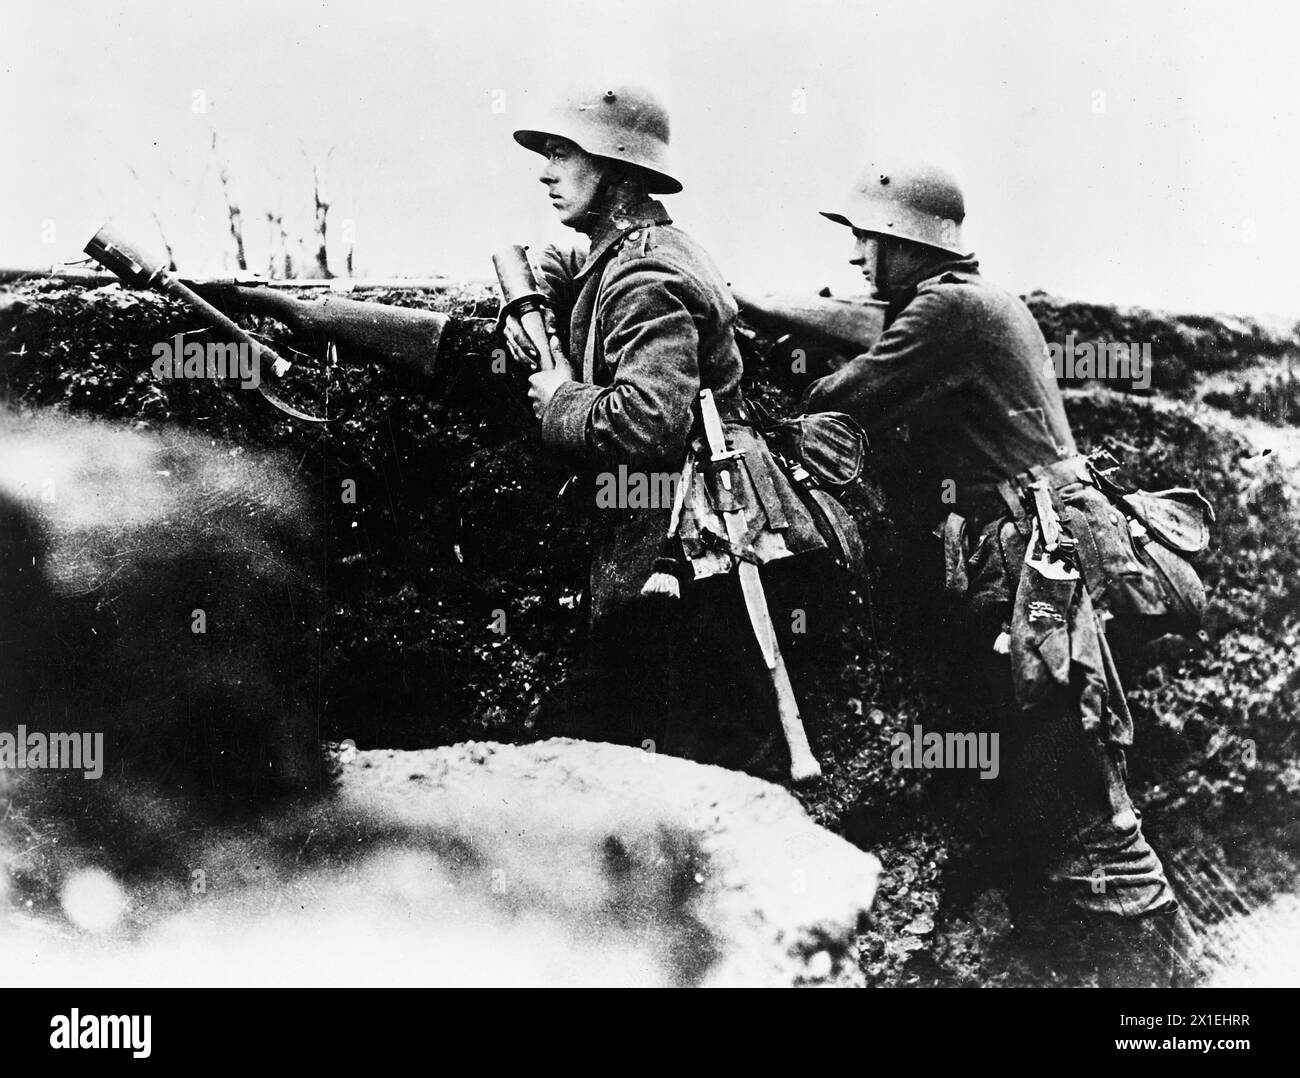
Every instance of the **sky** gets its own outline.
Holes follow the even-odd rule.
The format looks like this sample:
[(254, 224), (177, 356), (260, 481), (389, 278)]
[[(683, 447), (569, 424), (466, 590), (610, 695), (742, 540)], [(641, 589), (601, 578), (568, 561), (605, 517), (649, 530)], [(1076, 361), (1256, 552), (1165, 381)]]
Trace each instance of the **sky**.
[(220, 174), (243, 213), (250, 269), (265, 269), (269, 254), (267, 212), (280, 213), (291, 236), (308, 238), (313, 222), (313, 170), (330, 205), (331, 259), (338, 268), (350, 240), (357, 274), (491, 276), (490, 253), (507, 244), (568, 240), (536, 179), (542, 162), (510, 139), (561, 88), (579, 81), (639, 81), (656, 89), (672, 113), (672, 153), (686, 191), (665, 201), (676, 223), (701, 240), (731, 281), (754, 291), (860, 292), (847, 232), (816, 215), (841, 202), (859, 168), (876, 153), (930, 156), (958, 174), (966, 191), (966, 237), (990, 277), (1021, 292), (1039, 288), (1070, 298), (1180, 309), (1300, 316), (1300, 217), (1295, 206), (1300, 149), (1300, 66), (1294, 59), (1300, 8), (1279, 3), (1058, 2), (998, 0), (593, 0), (429, 2), (268, 0), (209, 3), (103, 0), (0, 0), (0, 130), (8, 164), (0, 169), (0, 267), (75, 261), (92, 232), (107, 219), (160, 253), (165, 235), (183, 272), (214, 275), (234, 269)]

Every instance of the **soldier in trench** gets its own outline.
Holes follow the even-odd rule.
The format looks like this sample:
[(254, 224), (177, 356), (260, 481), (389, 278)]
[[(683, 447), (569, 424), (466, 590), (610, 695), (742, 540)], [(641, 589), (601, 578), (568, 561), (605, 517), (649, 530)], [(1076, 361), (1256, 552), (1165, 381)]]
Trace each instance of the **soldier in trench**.
[[(669, 157), (669, 115), (653, 93), (638, 86), (614, 84), (586, 88), (563, 99), (538, 125), (513, 132), (516, 141), (545, 160), (539, 178), (561, 222), (587, 238), (586, 248), (547, 248), (540, 257), (540, 288), (548, 299), (553, 367), (532, 374), (529, 393), (547, 453), (575, 469), (573, 508), (590, 522), (592, 559), (587, 596), (589, 639), (585, 658), (538, 712), (539, 733), (627, 743), (721, 765), (777, 775), (784, 761), (769, 686), (728, 556), (715, 556), (718, 575), (702, 580), (669, 530), (676, 518), (668, 505), (608, 507), (597, 503), (613, 475), (680, 477), (695, 428), (693, 409), (702, 388), (712, 390), (731, 448), (744, 454), (744, 501), (751, 511), (789, 522), (780, 535), (754, 533), (759, 555), (812, 553), (825, 546), (810, 516), (772, 461), (766, 445), (746, 421), (741, 360), (734, 333), (737, 307), (725, 280), (707, 253), (673, 222), (655, 193), (672, 194), (683, 188)], [(537, 367), (540, 355), (515, 317), (503, 327), (514, 357)], [(647, 581), (666, 578), (679, 598), (646, 595)], [(782, 571), (764, 566), (770, 599), (781, 590)], [(761, 489), (754, 489), (752, 475), (768, 477)]]
[[(926, 162), (873, 161), (863, 171), (843, 208), (823, 215), (852, 231), (854, 264), (887, 307), (885, 331), (870, 349), (809, 386), (804, 397), (807, 410), (843, 410), (872, 432), (907, 426), (906, 475), (893, 484), (908, 504), (902, 517), (923, 525), (912, 547), (953, 681), (950, 695), (968, 727), (1001, 735), (1001, 775), (998, 781), (1002, 833), (1048, 909), (1056, 906), (1082, 926), (1102, 984), (1164, 985), (1191, 974), (1196, 941), (1126, 789), (1124, 750), (1133, 743), (1133, 726), (1098, 612), (1090, 600), (1084, 544), (1108, 565), (1107, 551), (1129, 542), (1126, 526), (1097, 489), (1076, 447), (1056, 381), (1045, 365), (1046, 343), (1031, 313), (1017, 297), (987, 282), (960, 234), (965, 214), (963, 194), (950, 174)], [(1080, 558), (1063, 556), (1077, 544)]]

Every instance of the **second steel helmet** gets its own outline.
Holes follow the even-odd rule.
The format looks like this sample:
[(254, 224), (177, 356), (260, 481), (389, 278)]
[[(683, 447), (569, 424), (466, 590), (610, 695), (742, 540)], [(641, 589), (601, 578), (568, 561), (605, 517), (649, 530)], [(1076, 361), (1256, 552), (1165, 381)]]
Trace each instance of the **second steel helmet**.
[(963, 195), (955, 179), (939, 166), (919, 161), (871, 162), (859, 176), (848, 198), (845, 213), (821, 211), (828, 219), (861, 231), (900, 238), (959, 255), (970, 253), (962, 246), (961, 227), (965, 214)]
[(515, 130), (513, 136), (518, 143), (534, 152), (543, 153), (546, 138), (559, 136), (572, 142), (588, 153), (635, 166), (645, 174), (650, 192), (673, 193), (681, 192), (682, 184), (673, 176), (668, 156), (669, 122), (667, 111), (655, 95), (643, 87), (626, 84), (605, 84), (568, 94), (536, 127)]

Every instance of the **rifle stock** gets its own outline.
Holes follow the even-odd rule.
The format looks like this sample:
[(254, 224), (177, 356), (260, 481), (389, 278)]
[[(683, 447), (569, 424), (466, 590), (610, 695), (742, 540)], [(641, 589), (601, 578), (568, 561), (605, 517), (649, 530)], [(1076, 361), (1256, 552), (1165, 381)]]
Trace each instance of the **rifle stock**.
[(883, 332), (885, 303), (873, 300), (854, 300), (782, 294), (756, 294), (732, 288), (733, 295), (746, 322), (754, 328), (768, 333), (788, 334), (806, 339), (810, 343), (850, 357), (868, 351)]
[(316, 333), (342, 344), (373, 351), (401, 366), (430, 375), (436, 370), (440, 343), (451, 316), (438, 312), (346, 299), (331, 294), (312, 300), (305, 300), (258, 286), (222, 283), (212, 284), (195, 283), (195, 290), (215, 304), (229, 311), (270, 316), (298, 330)]

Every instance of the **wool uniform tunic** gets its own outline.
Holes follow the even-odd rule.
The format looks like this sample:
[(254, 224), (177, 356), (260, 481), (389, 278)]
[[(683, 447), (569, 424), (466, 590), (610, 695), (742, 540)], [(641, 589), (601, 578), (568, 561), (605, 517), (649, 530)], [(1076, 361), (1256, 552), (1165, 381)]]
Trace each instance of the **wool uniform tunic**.
[[(579, 497), (590, 499), (592, 552), (588, 658), (549, 710), (545, 731), (640, 743), (651, 739), (661, 751), (742, 767), (754, 754), (744, 743), (751, 732), (766, 746), (777, 727), (772, 704), (765, 695), (764, 672), (733, 574), (721, 577), (693, 586), (687, 569), (682, 599), (666, 622), (662, 608), (648, 613), (641, 589), (664, 550), (672, 507), (596, 508), (593, 478), (619, 470), (656, 476), (680, 474), (693, 436), (693, 407), (701, 389), (712, 390), (731, 447), (744, 453), (743, 483), (752, 506), (761, 501), (751, 476), (776, 478), (770, 452), (749, 427), (735, 421), (742, 406), (742, 362), (734, 333), (738, 309), (725, 280), (704, 249), (672, 223), (660, 202), (648, 199), (593, 237), (589, 254), (549, 247), (539, 259), (539, 286), (556, 313), (557, 331), (575, 369), (575, 379), (560, 384), (542, 413), (542, 443), (579, 472)], [(761, 550), (781, 557), (826, 546), (806, 510), (785, 482), (765, 482), (768, 512), (787, 524), (776, 543), (769, 528), (753, 535)]]
[[(843, 410), (870, 431), (907, 423), (908, 514), (947, 541), (923, 534), (916, 545), (929, 544), (932, 590), (955, 600), (954, 700), (970, 722), (1001, 734), (1004, 827), (1021, 853), (1062, 887), (1073, 904), (1086, 910), (1132, 917), (1177, 907), (1159, 859), (1146, 841), (1125, 786), (1122, 746), (1132, 741), (1131, 721), (1088, 590), (1100, 581), (1078, 584), (1045, 576), (1027, 566), (1024, 522), (1013, 519), (1006, 486), (1034, 469), (1068, 475), (1077, 451), (1041, 332), (1023, 301), (984, 280), (974, 259), (956, 256), (930, 266), (892, 301), (883, 334), (870, 350), (808, 386), (805, 410)], [(1062, 501), (1084, 485), (1077, 482), (1053, 496)], [(994, 642), (1008, 630), (1009, 653)], [(953, 610), (953, 604), (936, 601), (935, 611)]]

